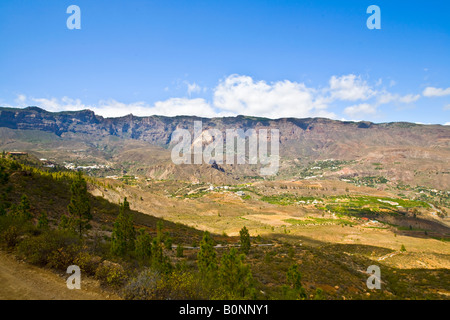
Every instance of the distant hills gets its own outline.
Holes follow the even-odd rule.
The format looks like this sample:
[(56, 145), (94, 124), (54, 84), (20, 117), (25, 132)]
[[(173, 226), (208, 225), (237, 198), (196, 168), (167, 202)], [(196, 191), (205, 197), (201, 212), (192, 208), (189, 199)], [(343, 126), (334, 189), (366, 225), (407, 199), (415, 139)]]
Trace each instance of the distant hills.
[[(292, 118), (272, 119), (244, 116), (213, 118), (203, 118), (192, 116), (165, 117), (161, 116), (138, 117), (131, 115), (114, 118), (104, 118), (89, 110), (52, 113), (37, 107), (29, 107), (24, 109), (0, 108), (0, 148), (7, 150), (24, 150), (34, 152), (39, 156), (60, 161), (75, 161), (86, 163), (109, 163), (126, 171), (138, 173), (156, 178), (181, 178), (194, 179), (196, 168), (177, 168), (170, 162), (170, 141), (172, 132), (179, 127), (193, 131), (193, 122), (201, 119), (204, 129), (217, 129), (223, 132), (227, 129), (255, 129), (270, 128), (279, 129), (281, 166), (277, 178), (305, 178), (306, 170), (315, 167), (319, 176), (326, 178), (336, 178), (360, 176), (382, 176), (397, 183), (420, 185), (450, 190), (450, 126), (434, 125), (425, 125), (403, 122), (381, 123), (340, 121), (321, 118)], [(255, 176), (258, 171), (250, 166), (234, 166), (224, 165), (225, 172), (213, 172), (221, 182), (221, 175), (230, 177)], [(329, 159), (342, 161), (338, 170), (319, 170), (313, 163)]]

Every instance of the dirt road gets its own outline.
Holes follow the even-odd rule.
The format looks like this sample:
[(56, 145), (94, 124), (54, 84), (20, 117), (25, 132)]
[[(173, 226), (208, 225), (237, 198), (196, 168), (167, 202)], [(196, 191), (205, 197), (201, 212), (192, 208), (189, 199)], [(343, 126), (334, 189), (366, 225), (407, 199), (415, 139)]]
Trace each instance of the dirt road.
[(81, 290), (69, 290), (66, 285), (66, 278), (58, 275), (51, 271), (33, 266), (23, 262), (18, 261), (12, 256), (0, 250), (0, 300), (101, 300), (118, 299), (118, 297), (107, 293), (101, 290), (97, 281), (81, 277)]

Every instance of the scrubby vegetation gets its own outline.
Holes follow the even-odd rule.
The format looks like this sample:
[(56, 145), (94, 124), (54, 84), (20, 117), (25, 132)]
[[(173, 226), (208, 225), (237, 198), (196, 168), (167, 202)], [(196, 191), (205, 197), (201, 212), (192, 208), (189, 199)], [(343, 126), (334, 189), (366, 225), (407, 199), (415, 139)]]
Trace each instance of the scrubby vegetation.
[[(390, 254), (391, 250), (375, 247), (351, 245), (327, 245), (323, 243), (313, 246), (298, 246), (299, 239), (288, 235), (276, 235), (272, 238), (252, 237), (246, 226), (241, 229), (238, 237), (212, 234), (139, 213), (131, 209), (129, 200), (125, 198), (115, 204), (91, 195), (88, 191), (92, 178), (66, 171), (45, 171), (28, 164), (0, 158), (0, 246), (29, 263), (62, 271), (72, 264), (80, 266), (83, 274), (100, 280), (105, 290), (114, 291), (126, 299), (344, 299), (395, 298), (441, 298), (434, 288), (448, 289), (448, 272), (444, 268), (428, 272), (421, 270), (400, 271), (390, 267), (383, 267), (385, 291), (368, 290), (365, 285), (366, 275), (360, 271), (373, 263), (372, 257)], [(419, 201), (364, 197), (322, 197), (320, 205), (331, 211), (354, 207), (360, 209), (368, 205), (380, 208), (396, 208), (395, 205), (378, 201), (394, 201), (406, 208), (426, 205)], [(333, 223), (351, 225), (352, 221), (343, 216), (336, 219), (309, 217), (305, 220), (292, 219), (285, 221), (292, 224), (314, 223), (319, 224)], [(268, 201), (288, 202), (300, 201), (298, 197), (284, 196), (264, 198)], [(317, 200), (315, 198), (301, 198), (304, 202)], [(257, 246), (269, 242), (271, 246)], [(218, 243), (224, 244), (220, 248), (214, 247)], [(409, 252), (399, 248), (404, 255)]]
[[(91, 215), (91, 211), (99, 213), (100, 209), (87, 191), (86, 182), (81, 174), (69, 174), (49, 173), (11, 160), (1, 159), (0, 177), (4, 183), (1, 188), (2, 195), (0, 223), (0, 238), (3, 248), (14, 253), (31, 264), (63, 271), (71, 264), (79, 265), (84, 274), (99, 279), (107, 289), (116, 291), (128, 299), (205, 299), (256, 298), (253, 287), (254, 281), (249, 267), (245, 262), (245, 254), (240, 254), (233, 248), (219, 255), (213, 247), (214, 241), (208, 232), (204, 233), (201, 241), (196, 264), (189, 263), (190, 257), (183, 258), (183, 246), (179, 243), (176, 257), (172, 253), (172, 239), (169, 232), (163, 232), (164, 224), (160, 219), (156, 223), (156, 236), (152, 237), (147, 228), (141, 228), (136, 232), (135, 217), (126, 198), (118, 205), (112, 207), (119, 212), (110, 214), (115, 216), (110, 232), (102, 232), (103, 236), (98, 235), (105, 226), (99, 230), (91, 227), (91, 219), (94, 225), (99, 222), (98, 217)], [(37, 214), (42, 203), (31, 202), (26, 194), (17, 197), (17, 192), (30, 192), (34, 201), (36, 192), (45, 197), (38, 189), (26, 187), (23, 182), (33, 183), (35, 179), (45, 183), (45, 189), (63, 189), (70, 190), (69, 195), (62, 198), (52, 198), (52, 204), (67, 209), (62, 212), (43, 212)], [(242, 229), (242, 252), (248, 253), (250, 246), (250, 237), (247, 229)], [(11, 176), (22, 178), (10, 181)]]

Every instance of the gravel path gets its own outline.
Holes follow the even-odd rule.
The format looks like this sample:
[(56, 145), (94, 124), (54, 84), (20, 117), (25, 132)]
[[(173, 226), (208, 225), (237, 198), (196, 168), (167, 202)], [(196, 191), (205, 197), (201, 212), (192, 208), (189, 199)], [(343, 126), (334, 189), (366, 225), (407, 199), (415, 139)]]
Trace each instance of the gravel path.
[(66, 285), (66, 278), (46, 269), (36, 267), (17, 260), (13, 256), (0, 250), (0, 300), (94, 300), (117, 299), (118, 297), (108, 294), (100, 289), (97, 281), (81, 277), (81, 290), (69, 290)]

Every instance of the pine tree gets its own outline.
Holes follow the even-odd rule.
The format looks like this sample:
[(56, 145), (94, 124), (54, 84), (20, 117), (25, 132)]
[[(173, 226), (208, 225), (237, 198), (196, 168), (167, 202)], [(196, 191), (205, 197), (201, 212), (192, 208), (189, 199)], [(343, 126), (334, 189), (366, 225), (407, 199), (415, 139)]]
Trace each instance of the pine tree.
[(27, 196), (22, 194), (21, 201), (17, 207), (16, 210), (16, 215), (22, 219), (27, 220), (31, 219), (33, 217), (30, 211), (31, 208), (29, 200)]
[(170, 251), (172, 250), (173, 239), (170, 237), (165, 237), (164, 244), (165, 248)]
[(299, 298), (303, 299), (306, 298), (306, 294), (304, 288), (302, 287), (301, 280), (301, 274), (299, 270), (298, 269), (298, 264), (294, 264), (289, 267), (289, 268), (287, 272), (287, 277), (286, 275), (288, 285), (295, 291)]
[(155, 267), (157, 267), (163, 263), (164, 259), (163, 247), (161, 242), (159, 241), (158, 237), (157, 237), (153, 239), (151, 257), (152, 261), (152, 265)]
[(243, 298), (247, 296), (251, 293), (253, 286), (253, 278), (249, 266), (244, 263), (245, 254), (239, 254), (235, 248), (231, 248), (229, 253), (225, 253), (222, 257), (220, 266), (218, 272), (220, 284), (226, 290), (229, 295), (229, 298)]
[(6, 193), (2, 193), (0, 196), (0, 216), (3, 216), (7, 214), (6, 207), (6, 197), (7, 199)]
[(200, 243), (200, 250), (197, 256), (197, 261), (198, 267), (200, 271), (203, 275), (213, 275), (217, 270), (216, 253), (214, 249), (214, 242), (211, 237), (209, 232), (205, 231), (203, 237), (202, 241)]
[(7, 172), (6, 173), (6, 168), (2, 165), (0, 165), (0, 183), (2, 184), (6, 184), (8, 182), (9, 176)]
[(71, 226), (71, 221), (69, 217), (68, 216), (63, 214), (60, 219), (58, 226), (58, 228), (59, 230), (64, 231), (74, 232), (74, 228), (72, 224)]
[(126, 197), (125, 196), (124, 201), (120, 206), (119, 214), (114, 224), (112, 236), (111, 249), (111, 254), (118, 256), (123, 256), (127, 253), (132, 253), (135, 249), (135, 240), (136, 236), (134, 227), (133, 222), (133, 217), (130, 211), (130, 207)]
[(145, 262), (149, 260), (150, 260), (152, 251), (152, 241), (151, 236), (144, 230), (146, 229), (140, 229), (138, 235), (136, 239), (135, 248), (135, 254), (137, 259), (141, 262)]
[(176, 257), (182, 258), (184, 255), (184, 249), (182, 245), (177, 245), (176, 253)]
[(155, 237), (153, 240), (151, 256), (151, 266), (155, 269), (162, 273), (169, 274), (172, 270), (173, 268), (167, 256), (164, 255), (163, 247), (163, 243), (161, 242), (159, 237)]
[(0, 202), (0, 217), (6, 215), (6, 210), (3, 202)]
[(294, 290), (298, 290), (302, 287), (301, 282), (301, 275), (299, 271), (298, 270), (298, 265), (294, 264), (290, 266), (287, 272), (287, 282)]
[(40, 229), (44, 230), (49, 228), (49, 220), (48, 222), (47, 214), (44, 212), (42, 212), (39, 217), (38, 219), (37, 228)]
[(157, 223), (156, 228), (157, 234), (156, 239), (157, 237), (158, 242), (163, 242), (163, 235), (162, 231), (163, 227), (163, 223), (160, 219)]
[(87, 185), (85, 180), (83, 177), (81, 172), (78, 172), (75, 178), (72, 183), (70, 190), (71, 190), (71, 197), (70, 202), (68, 206), (69, 218), (69, 225), (74, 228), (81, 238), (84, 231), (90, 228), (89, 222), (92, 218), (90, 210), (90, 206), (87, 189)]
[(250, 237), (248, 229), (244, 226), (240, 231), (240, 247), (243, 253), (248, 254), (251, 246)]

